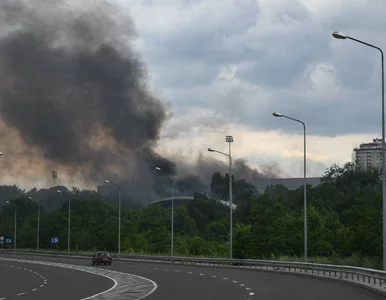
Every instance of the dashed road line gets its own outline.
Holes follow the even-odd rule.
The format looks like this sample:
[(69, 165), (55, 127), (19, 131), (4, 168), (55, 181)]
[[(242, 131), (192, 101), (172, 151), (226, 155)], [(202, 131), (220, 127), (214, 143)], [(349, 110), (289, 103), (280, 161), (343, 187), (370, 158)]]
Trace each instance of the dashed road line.
[(0, 260), (5, 261), (9, 261), (23, 263), (56, 267), (75, 270), (105, 277), (113, 281), (114, 285), (109, 289), (95, 295), (82, 299), (85, 300), (93, 299), (94, 300), (111, 299), (125, 296), (125, 299), (130, 300), (140, 300), (152, 294), (158, 287), (156, 283), (150, 279), (140, 276), (128, 273), (105, 269), (102, 270), (96, 267), (81, 266), (63, 263), (34, 260), (28, 260), (13, 258), (6, 258), (0, 256)]
[[(254, 296), (254, 293), (249, 291), (252, 289), (244, 286), (246, 285), (238, 282), (240, 281), (234, 280), (229, 280), (229, 278), (225, 277), (224, 277), (221, 279), (231, 281), (236, 284), (238, 284), (241, 286), (239, 287), (245, 288), (248, 292), (248, 298), (244, 298), (247, 300), (251, 300), (250, 296)], [(168, 271), (173, 272), (179, 273), (182, 271), (179, 269), (172, 269), (164, 268), (163, 271), (168, 272)], [(193, 274), (201, 276), (205, 276), (205, 274), (203, 273), (198, 273), (200, 272), (195, 273), (191, 271), (186, 271), (185, 274)], [(208, 277), (213, 278), (217, 278), (217, 276), (215, 275), (207, 275)], [(157, 267), (153, 267), (154, 270), (158, 270), (158, 268)], [(145, 268), (147, 267), (146, 265)]]
[[(215, 275), (206, 275), (203, 273), (197, 272), (197, 273), (190, 271), (186, 271), (185, 274), (189, 275), (194, 274), (192, 275), (207, 276), (211, 278), (216, 278), (225, 280), (230, 281), (234, 283), (239, 285), (241, 288), (245, 289), (248, 293), (246, 298), (243, 298), (247, 300), (252, 300), (254, 294), (251, 290), (251, 288), (245, 286), (245, 284), (238, 282), (240, 281), (230, 279), (226, 277), (219, 277), (219, 278)], [(170, 269), (166, 268), (162, 269), (163, 268), (159, 269), (162, 270), (166, 272), (174, 272), (179, 273), (182, 271), (179, 269)], [(158, 270), (158, 268), (157, 267), (153, 267), (154, 270)], [(148, 266), (142, 266), (146, 268)], [(124, 266), (128, 266), (127, 264)], [(129, 266), (131, 267), (130, 263)]]
[[(244, 286), (246, 285), (235, 280), (230, 279), (226, 277), (219, 277), (223, 280), (231, 281), (236, 284), (239, 284), (240, 287), (246, 289), (244, 290), (248, 291), (248, 296), (244, 299), (248, 300), (252, 300), (253, 296), (254, 296), (254, 292), (251, 291), (251, 288)], [(203, 273), (198, 273), (200, 272), (195, 273), (191, 271), (186, 271), (185, 274), (195, 274), (201, 276), (207, 276), (211, 278), (217, 278), (217, 276), (215, 275), (206, 275)], [(167, 269), (169, 268), (160, 269), (157, 267), (153, 267), (154, 270), (162, 270), (166, 272), (170, 271), (173, 272), (179, 273), (182, 271), (179, 269)], [(146, 268), (150, 267), (148, 265), (142, 266), (144, 265), (140, 265), (132, 264), (134, 265), (130, 265), (130, 267), (134, 267), (141, 266), (145, 268)], [(126, 267), (128, 265), (126, 264), (121, 264), (122, 267)], [(4, 298), (0, 298), (0, 300), (7, 300)], [(35, 289), (31, 291), (35, 291), (38, 289)], [(30, 270), (30, 271), (35, 273), (34, 271)], [(41, 274), (36, 273), (39, 275)]]
[[(38, 272), (34, 271), (34, 270), (18, 266), (6, 264), (0, 264), (5, 267), (15, 268), (21, 270), (30, 272), (37, 276), (39, 276), (43, 282), (42, 286), (41, 284), (40, 287), (40, 288), (44, 287), (45, 284), (47, 284), (47, 279), (42, 275)], [(22, 296), (26, 294), (27, 294), (27, 292), (24, 292), (16, 294), (16, 296)], [(32, 292), (38, 290), (38, 288), (35, 288), (31, 290)], [(5, 300), (8, 298), (4, 297), (2, 298), (0, 298), (0, 300)]]

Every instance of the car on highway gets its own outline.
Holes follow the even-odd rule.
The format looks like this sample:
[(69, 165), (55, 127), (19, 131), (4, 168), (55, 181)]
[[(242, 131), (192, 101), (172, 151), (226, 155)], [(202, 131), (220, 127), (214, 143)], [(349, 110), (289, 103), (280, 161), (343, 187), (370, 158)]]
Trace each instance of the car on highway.
[(107, 252), (97, 252), (93, 254), (92, 261), (92, 265), (100, 265), (102, 262), (105, 266), (107, 264), (111, 265), (112, 263), (112, 259), (111, 255)]

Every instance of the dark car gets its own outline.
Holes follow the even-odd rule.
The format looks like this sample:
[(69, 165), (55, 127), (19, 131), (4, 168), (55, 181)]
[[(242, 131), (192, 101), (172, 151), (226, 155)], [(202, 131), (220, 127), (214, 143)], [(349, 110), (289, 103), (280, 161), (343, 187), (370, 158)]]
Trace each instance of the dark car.
[(92, 265), (100, 265), (102, 262), (105, 266), (107, 264), (111, 265), (112, 263), (112, 258), (108, 252), (98, 252), (94, 254), (92, 258)]

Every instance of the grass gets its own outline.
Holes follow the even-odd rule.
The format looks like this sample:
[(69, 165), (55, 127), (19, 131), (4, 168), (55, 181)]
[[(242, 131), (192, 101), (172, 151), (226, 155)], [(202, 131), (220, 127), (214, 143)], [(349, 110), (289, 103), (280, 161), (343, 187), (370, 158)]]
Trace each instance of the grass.
[[(376, 258), (364, 257), (359, 254), (354, 254), (348, 257), (338, 257), (334, 256), (330, 257), (322, 257), (318, 256), (314, 257), (310, 257), (308, 260), (309, 263), (327, 264), (334, 265), (341, 265), (358, 267), (382, 270), (382, 262), (381, 258)], [(282, 261), (295, 262), (300, 262), (304, 261), (304, 257), (288, 256), (276, 256), (272, 255), (270, 260)]]

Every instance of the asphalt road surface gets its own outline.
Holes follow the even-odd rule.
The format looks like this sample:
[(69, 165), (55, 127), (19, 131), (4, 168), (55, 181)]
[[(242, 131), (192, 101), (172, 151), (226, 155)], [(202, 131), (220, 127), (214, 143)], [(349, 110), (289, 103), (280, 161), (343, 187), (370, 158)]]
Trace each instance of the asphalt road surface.
[[(157, 290), (145, 300), (186, 300), (214, 300), (218, 299), (225, 300), (254, 300), (307, 300), (311, 299), (318, 300), (340, 300), (344, 299), (367, 300), (376, 300), (385, 299), (385, 297), (359, 287), (335, 281), (297, 275), (276, 273), (252, 270), (178, 265), (155, 263), (113, 261), (112, 266), (99, 266), (94, 268), (105, 268), (117, 271), (130, 273), (148, 278), (156, 282), (158, 286)], [(6, 255), (6, 257), (52, 261), (80, 265), (91, 266), (91, 259), (39, 257), (24, 255)], [(70, 297), (66, 299), (80, 299)]]
[(9, 300), (13, 299), (24, 300), (77, 300), (91, 296), (108, 289), (113, 286), (114, 282), (107, 278), (89, 273), (63, 268), (8, 261), (0, 261), (0, 300)]

